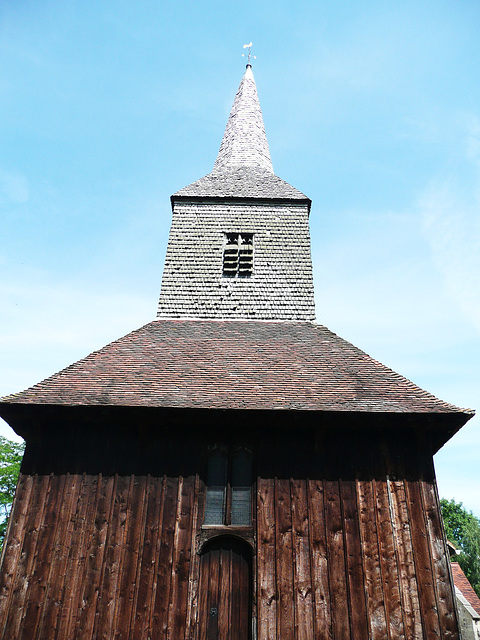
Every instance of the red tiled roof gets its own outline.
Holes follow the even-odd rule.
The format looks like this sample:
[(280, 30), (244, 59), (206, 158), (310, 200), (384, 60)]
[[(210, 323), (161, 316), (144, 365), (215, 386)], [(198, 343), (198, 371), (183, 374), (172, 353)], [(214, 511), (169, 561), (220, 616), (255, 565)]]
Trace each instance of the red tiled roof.
[(276, 409), (413, 413), (449, 413), (463, 411), (440, 400), (389, 369), (324, 327), (308, 322), (157, 320), (113, 342), (25, 391), (3, 398), (4, 402), (30, 404), (146, 406), (155, 407), (242, 409)]
[(463, 595), (479, 616), (480, 614), (480, 599), (475, 592), (460, 566), (457, 562), (452, 562), (451, 565), (454, 583), (457, 588)]

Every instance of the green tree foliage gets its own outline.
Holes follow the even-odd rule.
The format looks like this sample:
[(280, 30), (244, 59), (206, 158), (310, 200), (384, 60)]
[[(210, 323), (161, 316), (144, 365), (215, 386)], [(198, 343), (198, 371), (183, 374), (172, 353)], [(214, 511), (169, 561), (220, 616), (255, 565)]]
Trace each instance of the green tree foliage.
[(6, 532), (10, 512), (14, 496), (25, 447), (25, 443), (17, 443), (0, 436), (0, 549), (1, 549)]
[(458, 562), (475, 591), (480, 597), (480, 520), (470, 512), (465, 509), (462, 503), (456, 503), (453, 499), (449, 501), (443, 498), (441, 501), (441, 507), (444, 525), (447, 539), (454, 543), (462, 552), (453, 559)]

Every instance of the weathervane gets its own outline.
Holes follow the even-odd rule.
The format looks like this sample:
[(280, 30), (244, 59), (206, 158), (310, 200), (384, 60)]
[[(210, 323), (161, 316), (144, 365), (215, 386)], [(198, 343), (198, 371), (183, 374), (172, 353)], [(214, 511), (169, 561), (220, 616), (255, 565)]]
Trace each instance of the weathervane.
[[(243, 49), (248, 49), (247, 65), (251, 65), (250, 61), (251, 57), (251, 48), (253, 43), (251, 41), (249, 44), (245, 44), (243, 45)], [(242, 57), (245, 57), (246, 54), (244, 53), (243, 52)], [(256, 56), (252, 56), (254, 60), (255, 58), (256, 60)]]

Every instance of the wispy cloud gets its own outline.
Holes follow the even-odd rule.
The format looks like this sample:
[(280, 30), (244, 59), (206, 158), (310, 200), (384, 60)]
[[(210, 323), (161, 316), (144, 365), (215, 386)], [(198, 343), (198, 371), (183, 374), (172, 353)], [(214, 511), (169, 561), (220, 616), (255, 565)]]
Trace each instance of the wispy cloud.
[(458, 171), (453, 172), (446, 178), (434, 180), (420, 198), (419, 205), (423, 223), (423, 230), (431, 251), (433, 262), (443, 279), (445, 289), (451, 299), (475, 327), (480, 330), (480, 135), (480, 121), (476, 118), (472, 118), (462, 144), (466, 162), (470, 165), (462, 176)]

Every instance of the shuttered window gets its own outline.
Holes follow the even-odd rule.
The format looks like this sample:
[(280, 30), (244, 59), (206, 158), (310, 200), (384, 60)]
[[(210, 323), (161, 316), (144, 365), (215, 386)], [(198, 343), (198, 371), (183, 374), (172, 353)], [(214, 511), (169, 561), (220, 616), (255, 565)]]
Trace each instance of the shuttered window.
[(235, 233), (233, 234), (226, 234), (223, 259), (223, 276), (233, 278), (238, 277), (242, 278), (251, 276), (253, 272), (253, 234), (243, 234)]
[(251, 496), (252, 474), (252, 454), (248, 449), (241, 447), (229, 450), (225, 447), (216, 445), (211, 451), (208, 460), (207, 477), (206, 500), (204, 524), (209, 525), (226, 525), (247, 526), (251, 525)]

